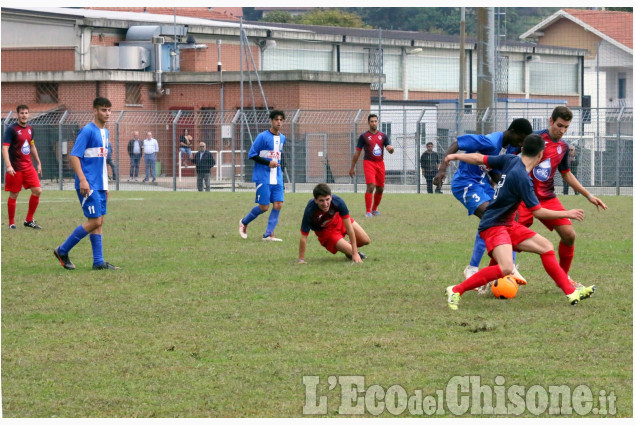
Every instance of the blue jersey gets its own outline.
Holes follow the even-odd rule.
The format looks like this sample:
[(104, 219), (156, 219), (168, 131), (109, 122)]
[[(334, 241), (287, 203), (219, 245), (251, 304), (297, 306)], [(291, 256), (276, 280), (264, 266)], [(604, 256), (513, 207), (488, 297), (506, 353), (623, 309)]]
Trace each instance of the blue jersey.
[(540, 204), (535, 194), (532, 180), (524, 165), (520, 156), (509, 154), (497, 156), (485, 156), (484, 161), (487, 166), (502, 171), (501, 177), (495, 189), (495, 193), (493, 199), (488, 206), (480, 222), (478, 230), (480, 232), (489, 228), (497, 226), (508, 226), (512, 224), (516, 212), (522, 200), (530, 211), (538, 209)]
[[(457, 139), (459, 149), (468, 153), (480, 153), (484, 155), (498, 155), (501, 151), (503, 144), (503, 132), (496, 132), (488, 135), (482, 135), (468, 134), (460, 136)], [(466, 187), (472, 184), (490, 184), (486, 173), (490, 170), (485, 166), (481, 166), (460, 162), (458, 168), (454, 175), (452, 183), (452, 187)]]
[(316, 232), (328, 228), (335, 218), (338, 213), (341, 218), (346, 218), (350, 215), (346, 204), (338, 195), (332, 195), (332, 201), (329, 209), (326, 213), (320, 209), (314, 199), (311, 199), (306, 206), (301, 226), (301, 233), (307, 236), (311, 230)]
[[(108, 178), (106, 161), (109, 133), (107, 129), (101, 129), (91, 122), (81, 129), (74, 144), (70, 155), (80, 158), (81, 168), (90, 186), (90, 190), (108, 190)], [(75, 188), (79, 190), (79, 179), (76, 174), (75, 179)]]
[[(249, 151), (248, 158), (253, 158), (255, 155), (268, 160), (275, 160), (280, 164), (281, 158), (281, 153), (286, 137), (281, 133), (275, 135), (268, 130), (259, 134), (256, 138)], [(259, 184), (263, 183), (270, 184), (283, 184), (282, 171), (281, 167), (272, 168), (266, 165), (255, 162), (252, 181)]]

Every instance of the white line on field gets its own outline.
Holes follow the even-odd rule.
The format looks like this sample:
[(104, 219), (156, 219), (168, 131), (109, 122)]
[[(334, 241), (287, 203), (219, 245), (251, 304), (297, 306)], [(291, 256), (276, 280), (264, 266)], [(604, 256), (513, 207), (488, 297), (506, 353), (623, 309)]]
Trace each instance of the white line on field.
[[(76, 198), (75, 200), (63, 199), (47, 199), (45, 200), (40, 200), (39, 204), (40, 203), (75, 203), (77, 202)], [(115, 201), (141, 201), (146, 200), (143, 198), (117, 198), (113, 199), (109, 199), (108, 201), (109, 203)], [(18, 201), (17, 204), (28, 204), (28, 201)], [(2, 204), (5, 205), (8, 203), (4, 201), (3, 200)]]

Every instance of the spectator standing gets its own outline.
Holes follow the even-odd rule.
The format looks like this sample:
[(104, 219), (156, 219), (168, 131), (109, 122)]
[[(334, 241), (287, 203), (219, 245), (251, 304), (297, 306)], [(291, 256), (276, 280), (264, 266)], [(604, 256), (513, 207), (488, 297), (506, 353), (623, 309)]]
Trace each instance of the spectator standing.
[(156, 157), (159, 150), (159, 146), (157, 140), (153, 138), (151, 132), (147, 132), (147, 138), (143, 142), (143, 148), (145, 168), (145, 178), (142, 182), (147, 182), (151, 174), (152, 177), (152, 183), (156, 182)]

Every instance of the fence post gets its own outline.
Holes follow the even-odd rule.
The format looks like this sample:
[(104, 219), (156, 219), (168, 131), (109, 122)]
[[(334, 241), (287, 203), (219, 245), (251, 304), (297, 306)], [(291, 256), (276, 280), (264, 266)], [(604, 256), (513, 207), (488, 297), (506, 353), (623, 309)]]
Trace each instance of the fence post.
[[(238, 110), (232, 120), (232, 128), (233, 128), (231, 144), (231, 150), (232, 172), (232, 192), (235, 192), (235, 183), (236, 185), (235, 178), (236, 171), (235, 150), (235, 139), (237, 131), (237, 122), (240, 117), (241, 121), (241, 127), (239, 135), (242, 139), (243, 135), (242, 110)], [(242, 157), (242, 151), (241, 153), (241, 159)], [(245, 168), (241, 167), (241, 170)]]
[(621, 107), (617, 119), (617, 131), (616, 162), (616, 195), (619, 196), (620, 194), (620, 179), (621, 157), (620, 153), (621, 135), (621, 122), (624, 111), (624, 107)]
[[(420, 194), (421, 192), (421, 164), (420, 160), (421, 154), (421, 126), (420, 124), (427, 109), (423, 108), (421, 113), (418, 118), (416, 122), (415, 143), (416, 156), (415, 161), (415, 170), (417, 189), (417, 193)], [(437, 147), (438, 145), (438, 139), (437, 141)]]
[(300, 116), (300, 109), (298, 109), (295, 115), (292, 120), (291, 149), (291, 159), (292, 171), (291, 175), (292, 181), (292, 192), (295, 193), (296, 191), (296, 176), (295, 172), (296, 168), (296, 160), (295, 149), (296, 137), (295, 128), (298, 120)]
[[(356, 144), (355, 140), (357, 140), (355, 138), (358, 132), (357, 128), (357, 124), (360, 116), (362, 113), (362, 109), (359, 109), (354, 119), (353, 124), (353, 132), (351, 148), (351, 159), (355, 153)], [(357, 173), (355, 173), (355, 176), (351, 179), (353, 179), (354, 193), (357, 193)]]
[(177, 191), (177, 178), (176, 174), (177, 160), (176, 137), (176, 130), (177, 122), (180, 117), (182, 113), (182, 110), (178, 110), (178, 111), (174, 118), (172, 122), (173, 131), (172, 132), (172, 136), (173, 168), (173, 191)]
[(62, 153), (63, 145), (63, 133), (62, 126), (63, 128), (63, 123), (69, 114), (69, 111), (64, 111), (63, 115), (60, 119), (58, 126), (58, 141), (59, 145), (58, 150), (58, 172), (59, 190), (62, 191), (63, 189), (63, 151)]
[[(119, 189), (119, 185), (121, 177), (121, 171), (119, 165), (119, 147), (120, 139), (119, 135), (120, 135), (119, 129), (120, 121), (122, 120), (125, 111), (121, 111), (119, 116), (116, 122), (115, 133), (116, 131), (116, 140), (115, 153), (117, 173), (117, 177), (115, 180), (116, 188), (117, 192)], [(114, 172), (116, 170), (113, 170), (113, 174)]]

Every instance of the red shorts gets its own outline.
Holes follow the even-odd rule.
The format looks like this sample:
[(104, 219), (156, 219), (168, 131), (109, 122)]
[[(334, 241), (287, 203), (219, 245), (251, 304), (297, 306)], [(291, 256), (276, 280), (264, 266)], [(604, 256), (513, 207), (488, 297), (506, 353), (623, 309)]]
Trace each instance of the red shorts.
[(367, 160), (363, 160), (363, 165), (365, 176), (366, 184), (373, 184), (379, 187), (384, 187), (385, 181), (385, 164), (383, 161), (377, 162)]
[(5, 191), (16, 193), (21, 191), (23, 186), (25, 190), (34, 187), (40, 187), (40, 181), (38, 175), (36, 171), (33, 167), (28, 167), (27, 169), (20, 171), (16, 171), (14, 175), (11, 175), (7, 172), (5, 175)]
[(511, 226), (495, 226), (480, 232), (480, 236), (485, 242), (488, 254), (491, 254), (491, 252), (495, 247), (506, 244), (511, 244), (514, 251), (521, 252), (517, 249), (517, 245), (526, 240), (536, 235), (534, 231), (514, 221)]
[[(335, 254), (339, 251), (336, 248), (336, 243), (347, 235), (347, 231), (342, 218), (337, 214), (334, 219), (326, 229), (315, 232), (321, 245), (325, 247), (331, 254)], [(351, 224), (355, 221), (350, 217)]]
[[(522, 201), (518, 209), (519, 217), (518, 223), (529, 228), (533, 223), (534, 216), (527, 208)], [(557, 197), (540, 201), (541, 207), (551, 210), (558, 211), (566, 211)], [(540, 220), (551, 232), (557, 226), (566, 225), (570, 225), (573, 223), (567, 218), (561, 218), (563, 219), (547, 220)]]

